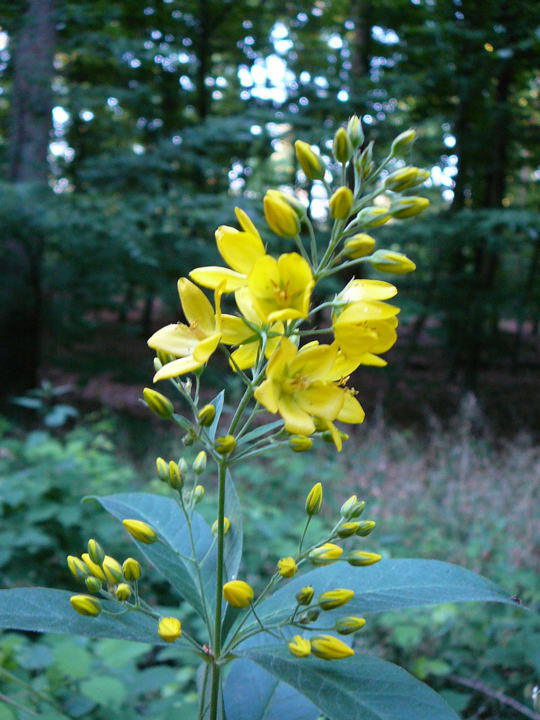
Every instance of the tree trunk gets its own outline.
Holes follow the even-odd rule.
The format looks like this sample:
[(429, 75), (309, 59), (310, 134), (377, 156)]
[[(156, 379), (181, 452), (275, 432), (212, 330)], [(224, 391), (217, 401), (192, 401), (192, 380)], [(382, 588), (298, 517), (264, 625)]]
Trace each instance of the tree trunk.
[(0, 335), (3, 339), (0, 355), (3, 377), (0, 394), (7, 395), (36, 386), (41, 358), (42, 314), (42, 261), (44, 241), (43, 233), (36, 231), (38, 198), (46, 186), (48, 173), (47, 160), (52, 104), (52, 82), (55, 35), (54, 0), (29, 0), (22, 26), (15, 43), (13, 62), (14, 70), (8, 176), (15, 185), (14, 192), (20, 196), (21, 219), (25, 216), (32, 220), (26, 232), (23, 222), (19, 232), (12, 232), (5, 240), (5, 262), (2, 281), (3, 289), (0, 308)]

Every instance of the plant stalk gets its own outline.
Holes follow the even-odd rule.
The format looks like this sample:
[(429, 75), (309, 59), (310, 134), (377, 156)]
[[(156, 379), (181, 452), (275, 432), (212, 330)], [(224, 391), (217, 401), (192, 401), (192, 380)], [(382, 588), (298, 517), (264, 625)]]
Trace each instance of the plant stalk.
[(218, 662), (221, 651), (222, 609), (223, 604), (222, 597), (224, 562), (224, 529), (225, 495), (226, 474), (227, 464), (226, 460), (221, 460), (218, 464), (218, 521), (217, 558), (215, 610), (215, 619), (213, 645), (214, 661), (212, 667), (211, 706), (210, 707), (210, 720), (217, 720), (221, 680), (220, 675), (220, 667)]

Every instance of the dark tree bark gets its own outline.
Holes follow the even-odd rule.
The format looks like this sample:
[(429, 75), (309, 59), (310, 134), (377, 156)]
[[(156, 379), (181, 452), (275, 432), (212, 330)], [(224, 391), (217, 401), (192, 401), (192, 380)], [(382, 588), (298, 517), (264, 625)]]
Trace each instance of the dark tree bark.
[[(20, 205), (30, 219), (33, 211), (33, 203), (47, 186), (47, 156), (51, 121), (53, 60), (55, 40), (54, 0), (29, 0), (21, 29), (15, 41), (13, 60), (14, 75), (12, 95), (12, 123), (9, 158), (9, 176), (21, 198)], [(0, 308), (0, 333), (3, 339), (0, 355), (3, 377), (0, 393), (4, 396), (36, 386), (41, 358), (42, 318), (42, 260), (44, 241), (43, 233), (35, 231), (36, 222), (32, 222), (32, 229), (21, 227), (19, 233), (12, 232), (5, 239), (5, 263), (2, 281), (2, 302)]]

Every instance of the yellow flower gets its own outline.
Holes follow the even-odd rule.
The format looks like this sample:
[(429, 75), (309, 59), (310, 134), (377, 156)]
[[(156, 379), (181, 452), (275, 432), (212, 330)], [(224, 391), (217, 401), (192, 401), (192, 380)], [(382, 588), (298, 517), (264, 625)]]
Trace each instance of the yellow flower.
[(297, 563), (295, 562), (294, 558), (290, 557), (286, 557), (279, 560), (277, 566), (278, 572), (282, 577), (287, 578), (293, 577), (296, 573), (298, 569)]
[(322, 610), (331, 610), (342, 606), (348, 603), (353, 598), (355, 594), (353, 590), (345, 589), (337, 589), (329, 591), (323, 593), (319, 596), (318, 603)]
[(314, 637), (311, 641), (311, 647), (313, 654), (320, 658), (327, 660), (341, 659), (354, 655), (354, 650), (337, 638), (329, 635), (321, 635)]
[(174, 617), (167, 617), (160, 619), (158, 626), (158, 633), (164, 641), (172, 643), (181, 635), (182, 630), (181, 621)]
[(118, 600), (122, 602), (127, 601), (130, 597), (132, 592), (129, 584), (125, 583), (120, 583), (117, 587), (115, 591), (115, 595)]
[(227, 226), (220, 226), (216, 231), (215, 236), (218, 249), (229, 268), (214, 266), (197, 268), (190, 272), (190, 277), (196, 282), (204, 287), (215, 289), (221, 287), (225, 293), (233, 292), (246, 284), (248, 275), (257, 259), (265, 254), (263, 242), (259, 233), (246, 213), (239, 208), (235, 208), (235, 213), (242, 230)]
[(151, 544), (157, 541), (157, 532), (148, 524), (146, 522), (134, 519), (124, 519), (122, 523), (129, 533), (137, 540), (145, 544)]
[(308, 556), (312, 563), (316, 565), (326, 565), (340, 559), (340, 558), (343, 553), (343, 548), (333, 543), (325, 543), (311, 551)]
[(239, 608), (245, 608), (250, 604), (254, 596), (254, 591), (248, 583), (238, 580), (234, 580), (223, 585), (223, 596), (228, 603), (234, 607)]
[(179, 358), (164, 365), (154, 376), (154, 382), (179, 376), (198, 369), (203, 366), (218, 347), (222, 334), (220, 324), (221, 319), (220, 304), (220, 293), (216, 291), (216, 312), (202, 291), (186, 278), (181, 278), (178, 282), (178, 290), (183, 311), (189, 325), (181, 323), (168, 325), (154, 333), (148, 341), (148, 346), (155, 350), (168, 353)]
[(292, 640), (288, 643), (289, 651), (295, 656), (299, 658), (306, 657), (311, 653), (311, 645), (310, 641), (306, 639), (299, 635), (295, 635)]
[(257, 361), (262, 344), (261, 333), (265, 333), (267, 337), (265, 348), (265, 357), (269, 358), (279, 343), (284, 331), (284, 327), (281, 321), (268, 324), (265, 318), (259, 314), (252, 295), (249, 289), (245, 287), (238, 290), (235, 294), (236, 303), (243, 317), (227, 315), (222, 315), (222, 327), (224, 335), (224, 341), (228, 344), (240, 346), (232, 353), (230, 363), (233, 370), (239, 369), (243, 370), (253, 367)]
[(258, 259), (255, 263), (248, 277), (248, 286), (251, 293), (254, 306), (260, 316), (269, 323), (273, 322), (304, 318), (308, 315), (311, 292), (314, 285), (314, 280), (309, 263), (296, 252), (281, 255), (277, 260), (267, 255)]
[(375, 252), (370, 260), (373, 267), (379, 271), (398, 274), (404, 274), (412, 272), (416, 269), (415, 263), (402, 253), (381, 249)]
[(337, 419), (346, 422), (362, 422), (364, 415), (363, 410), (349, 391), (337, 384), (342, 376), (340, 368), (336, 366), (337, 354), (337, 347), (310, 343), (299, 350), (288, 338), (284, 338), (269, 362), (266, 373), (266, 380), (255, 390), (255, 397), (270, 413), (280, 413), (285, 423), (285, 429), (289, 432), (304, 435), (311, 435), (316, 429), (315, 419), (321, 419), (326, 428), (328, 423)]
[(76, 610), (80, 615), (97, 617), (101, 612), (101, 605), (99, 600), (92, 596), (80, 594), (70, 597), (70, 602), (74, 610)]
[(345, 558), (348, 563), (353, 566), (368, 566), (378, 562), (383, 558), (379, 554), (361, 551), (355, 550), (357, 551), (351, 551), (347, 554)]

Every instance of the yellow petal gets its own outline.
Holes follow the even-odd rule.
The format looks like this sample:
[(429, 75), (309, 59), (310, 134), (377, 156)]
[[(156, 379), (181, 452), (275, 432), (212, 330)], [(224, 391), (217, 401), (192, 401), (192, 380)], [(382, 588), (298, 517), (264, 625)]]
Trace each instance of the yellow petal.
[(365, 413), (362, 407), (351, 392), (344, 391), (344, 400), (342, 408), (337, 417), (338, 420), (344, 422), (354, 424), (358, 424), (363, 422), (365, 417)]
[(214, 310), (209, 300), (204, 294), (196, 285), (186, 278), (180, 278), (178, 282), (178, 289), (183, 311), (191, 327), (199, 329), (205, 335), (212, 335), (215, 331), (215, 315)]
[(342, 293), (338, 297), (348, 302), (356, 302), (366, 300), (384, 300), (389, 299), (397, 295), (397, 288), (393, 285), (387, 282), (378, 280), (356, 279), (349, 282)]
[(229, 269), (217, 266), (208, 266), (194, 269), (190, 273), (190, 277), (200, 285), (211, 289), (215, 289), (222, 285), (223, 287), (223, 292), (228, 293), (233, 292), (246, 284), (247, 280), (246, 276)]
[(242, 287), (235, 292), (235, 298), (237, 306), (242, 315), (251, 323), (259, 326), (264, 319), (258, 312), (255, 305), (253, 296), (248, 287)]
[(240, 273), (247, 275), (251, 270), (257, 259), (265, 255), (265, 250), (260, 236), (245, 232), (232, 232), (224, 231), (216, 235), (216, 240), (219, 252), (228, 265), (234, 270)]
[(237, 367), (242, 370), (248, 369), (256, 365), (260, 343), (255, 341), (243, 345), (233, 352), (231, 356), (231, 366), (235, 371)]
[(344, 389), (330, 384), (323, 384), (313, 386), (301, 391), (296, 392), (294, 396), (301, 408), (311, 415), (323, 418), (327, 420), (333, 420), (337, 417), (343, 406), (346, 393)]
[(370, 353), (366, 353), (359, 358), (359, 364), (362, 365), (377, 367), (384, 367), (387, 365), (387, 361), (377, 355)]
[(286, 369), (298, 352), (297, 347), (292, 343), (290, 339), (284, 337), (276, 350), (270, 359), (266, 372), (268, 378), (279, 380), (284, 374)]
[(337, 352), (337, 348), (329, 345), (311, 345), (305, 346), (298, 351), (298, 353), (290, 365), (290, 373), (293, 375), (299, 374), (313, 381), (326, 378), (336, 360)]
[(163, 351), (178, 356), (186, 356), (191, 354), (199, 342), (190, 328), (182, 323), (168, 325), (155, 332), (149, 339), (147, 343), (150, 348)]
[(303, 311), (290, 308), (286, 308), (288, 309), (279, 310), (268, 313), (267, 320), (269, 322), (282, 322), (282, 321), (298, 319), (305, 317), (307, 313)]
[(315, 430), (315, 425), (311, 416), (299, 406), (294, 397), (283, 393), (278, 399), (278, 411), (282, 417), (285, 423), (285, 428), (289, 433), (304, 435), (311, 435)]
[(196, 361), (191, 355), (168, 363), (161, 368), (154, 376), (153, 381), (157, 382), (161, 380), (173, 378), (193, 371), (201, 367), (203, 363)]
[(221, 338), (221, 334), (217, 333), (205, 339), (198, 344), (193, 353), (194, 360), (200, 364), (204, 364), (216, 349), (219, 344)]
[(360, 329), (351, 324), (335, 327), (335, 337), (336, 341), (347, 357), (359, 357), (365, 353), (370, 352), (377, 342), (377, 333), (368, 328)]
[(294, 252), (281, 255), (278, 260), (279, 271), (282, 285), (289, 288), (288, 292), (294, 297), (294, 307), (302, 313), (301, 317), (305, 317), (309, 310), (309, 300), (314, 283), (314, 279), (309, 264), (300, 254)]
[(221, 322), (222, 342), (226, 344), (239, 345), (243, 343), (249, 338), (254, 337), (254, 331), (246, 325), (242, 318), (235, 316), (225, 314), (221, 316)]
[(341, 435), (339, 431), (333, 422), (321, 419), (323, 424), (326, 429), (330, 434), (336, 448), (338, 452), (341, 452), (343, 444)]
[(235, 214), (238, 221), (243, 230), (247, 233), (249, 233), (260, 239), (260, 235), (257, 229), (245, 211), (238, 207), (235, 207)]
[(339, 325), (359, 323), (373, 321), (380, 321), (388, 319), (396, 315), (400, 309), (387, 303), (376, 301), (361, 301), (350, 304), (337, 318), (334, 325)]
[(397, 339), (397, 334), (392, 324), (388, 322), (379, 323), (374, 327), (377, 339), (373, 346), (370, 348), (370, 352), (375, 353), (380, 353), (385, 352), (391, 348), (395, 343)]
[[(248, 286), (255, 301), (261, 298), (266, 298), (274, 300), (275, 294), (274, 289), (280, 285), (280, 276), (277, 261), (272, 257), (268, 255), (264, 255), (256, 261), (248, 277)], [(263, 316), (266, 317), (266, 312)]]
[(270, 413), (278, 413), (278, 406), (277, 397), (274, 384), (270, 379), (266, 379), (261, 385), (257, 387), (254, 394), (257, 401), (266, 408)]

